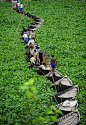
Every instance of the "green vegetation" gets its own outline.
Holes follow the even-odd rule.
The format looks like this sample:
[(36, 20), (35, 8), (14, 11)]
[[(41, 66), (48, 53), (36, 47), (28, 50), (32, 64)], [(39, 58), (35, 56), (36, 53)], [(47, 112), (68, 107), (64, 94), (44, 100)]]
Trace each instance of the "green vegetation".
[[(53, 0), (33, 0), (28, 2), (28, 5), (26, 10), (25, 11), (38, 16), (44, 19), (45, 21), (42, 26), (41, 28), (37, 29), (36, 34), (37, 42), (41, 47), (43, 51), (47, 49), (50, 55), (54, 54), (57, 59), (57, 65), (56, 69), (64, 75), (68, 75), (69, 78), (73, 81), (74, 85), (77, 83), (80, 89), (80, 93), (77, 95), (78, 103), (79, 101), (79, 106), (78, 108), (80, 112), (81, 116), (81, 118), (80, 125), (85, 125), (86, 121), (85, 117), (86, 107), (86, 94), (85, 90), (86, 88), (85, 84), (86, 80), (86, 38), (86, 3), (85, 1), (73, 0), (57, 0), (59, 1)], [(15, 33), (22, 15), (17, 13), (14, 9), (11, 14), (11, 10), (12, 4), (11, 2), (0, 1), (0, 10), (1, 8), (0, 17), (0, 29), (1, 27), (0, 36), (0, 60), (1, 58), (0, 67), (0, 120), (0, 124), (3, 125), (8, 124), (8, 125), (17, 123), (18, 122), (22, 121), (22, 119), (24, 119), (26, 114), (26, 110), (25, 105), (27, 101), (27, 99), (24, 92), (19, 89), (19, 85), (20, 86), (31, 78), (35, 78), (35, 82), (34, 84), (37, 88), (38, 94), (37, 92), (37, 96), (38, 100), (36, 106), (34, 103), (30, 102), (29, 103), (30, 106), (34, 107), (33, 110), (36, 109), (37, 112), (36, 112), (38, 116), (42, 115), (40, 116), (46, 117), (46, 112), (48, 108), (49, 110), (51, 105), (55, 105), (57, 104), (53, 101), (52, 96), (55, 92), (51, 87), (52, 83), (43, 76), (41, 76), (37, 75), (34, 71), (34, 69), (28, 69), (29, 63), (26, 62), (25, 55), (25, 45), (21, 44), (20, 36), (21, 38), (20, 31), (21, 33), (23, 27), (27, 28), (27, 25), (31, 23), (27, 18), (23, 17), (19, 28), (17, 33)], [(27, 3), (22, 0), (21, 0), (24, 4), (24, 9)]]
[(34, 124), (39, 125), (46, 125), (44, 124), (48, 125), (52, 124), (50, 123), (56, 122), (59, 115), (59, 114), (62, 115), (64, 114), (59, 110), (57, 110), (57, 108), (53, 105), (51, 105), (51, 108), (53, 109), (49, 109), (46, 111), (46, 115), (47, 114), (45, 118), (39, 115), (38, 114), (36, 110), (33, 106), (30, 105), (30, 103), (31, 101), (33, 105), (33, 102), (35, 106), (37, 103), (36, 101), (38, 100), (37, 97), (37, 89), (34, 85), (34, 81), (35, 80), (31, 79), (27, 82), (26, 82), (21, 86), (20, 87), (21, 90), (22, 88), (23, 92), (24, 90), (27, 97), (26, 107), (26, 111), (25, 120), (22, 121), (22, 123), (24, 123), (26, 125), (36, 125)]

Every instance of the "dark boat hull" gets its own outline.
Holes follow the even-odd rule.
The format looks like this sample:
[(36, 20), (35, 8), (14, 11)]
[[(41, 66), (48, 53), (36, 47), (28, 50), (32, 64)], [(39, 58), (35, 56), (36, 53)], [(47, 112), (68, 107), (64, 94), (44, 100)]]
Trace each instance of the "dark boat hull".
[(80, 117), (80, 112), (79, 114), (78, 110), (75, 111), (67, 114), (68, 115), (63, 116), (57, 120), (57, 125), (79, 125)]
[[(78, 87), (77, 86), (74, 86), (70, 88), (56, 94), (53, 96), (54, 100), (57, 104), (62, 102), (66, 100), (72, 99), (72, 98), (75, 98), (75, 96), (76, 94), (74, 94), (74, 97), (73, 96), (72, 94), (70, 96), (68, 96), (68, 93), (67, 96), (64, 96), (64, 94), (66, 94), (66, 92), (69, 92), (72, 91), (73, 89), (77, 89), (75, 91), (73, 91), (73, 93), (78, 93), (79, 90), (78, 90)], [(72, 92), (71, 92), (72, 93)], [(63, 96), (62, 96), (63, 95)]]
[(59, 85), (57, 86), (56, 87), (57, 92), (60, 92), (65, 90), (73, 86), (60, 85), (62, 86)]
[(54, 73), (53, 77), (45, 77), (53, 83), (57, 81), (63, 77), (54, 76), (56, 75)]
[(44, 70), (41, 68), (34, 70), (38, 73), (37, 74), (41, 75), (45, 75), (49, 73), (49, 70)]

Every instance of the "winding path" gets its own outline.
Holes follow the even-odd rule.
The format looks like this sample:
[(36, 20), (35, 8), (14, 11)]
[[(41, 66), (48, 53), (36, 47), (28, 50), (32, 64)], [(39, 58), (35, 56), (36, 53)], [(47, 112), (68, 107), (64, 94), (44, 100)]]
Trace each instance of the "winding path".
[[(42, 75), (46, 74), (46, 78), (48, 78), (51, 82), (52, 80), (53, 86), (58, 93), (53, 96), (55, 101), (58, 105), (56, 107), (61, 110), (62, 108), (62, 112), (63, 110), (65, 115), (66, 114), (66, 115), (58, 119), (57, 123), (59, 124), (57, 125), (75, 125), (79, 123), (80, 119), (80, 115), (78, 111), (77, 109), (76, 111), (77, 106), (73, 107), (71, 107), (71, 110), (66, 108), (68, 108), (70, 106), (66, 107), (61, 106), (65, 103), (63, 102), (71, 99), (70, 103), (72, 101), (73, 103), (73, 98), (75, 98), (77, 92), (78, 94), (79, 90), (79, 89), (77, 85), (75, 86), (73, 86), (73, 84), (71, 80), (66, 76), (65, 77), (60, 73), (57, 71), (56, 70), (54, 74), (52, 71), (51, 71), (45, 68), (44, 70), (42, 67), (38, 68), (36, 71), (40, 73), (38, 74), (42, 73)], [(37, 15), (32, 15), (29, 13), (23, 12), (24, 16), (25, 14), (26, 16), (31, 18), (34, 19), (34, 22), (30, 23), (33, 25), (28, 25), (28, 29), (31, 30), (35, 30), (33, 31), (37, 30), (37, 28), (41, 27), (42, 23), (43, 21), (44, 23), (44, 19), (41, 18), (36, 16)], [(26, 32), (27, 29), (23, 28), (23, 32), (22, 30), (21, 35), (25, 34), (23, 33)], [(67, 112), (65, 113), (66, 109), (67, 109)]]

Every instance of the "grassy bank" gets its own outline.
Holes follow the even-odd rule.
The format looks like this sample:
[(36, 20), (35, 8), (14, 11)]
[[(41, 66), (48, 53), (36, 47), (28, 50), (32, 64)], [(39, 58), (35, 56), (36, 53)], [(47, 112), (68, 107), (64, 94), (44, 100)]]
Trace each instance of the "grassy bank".
[[(69, 0), (60, 0), (56, 1), (52, 0), (35, 0), (37, 1), (33, 0), (28, 3), (28, 5), (26, 11), (27, 12), (34, 14), (44, 19), (45, 21), (42, 26), (41, 28), (37, 29), (36, 34), (37, 42), (41, 47), (43, 51), (47, 49), (50, 55), (54, 54), (57, 59), (57, 65), (56, 69), (64, 75), (68, 75), (71, 80), (72, 80), (74, 85), (77, 83), (80, 89), (80, 92), (77, 97), (79, 103), (79, 107), (78, 108), (80, 112), (81, 116), (81, 120), (80, 125), (85, 125), (86, 121), (85, 119), (86, 101), (85, 99), (86, 95), (85, 89), (86, 89), (85, 85), (86, 79), (85, 81), (86, 75), (86, 21), (86, 15), (85, 17), (86, 9), (86, 2), (83, 1), (73, 0), (69, 2)], [(38, 92), (37, 96), (38, 98), (38, 103), (35, 105), (30, 102), (30, 105), (35, 108), (40, 115), (44, 116), (46, 115), (45, 111), (53, 104), (53, 105), (57, 104), (53, 102), (52, 97), (52, 96), (55, 92), (54, 90), (49, 87), (53, 84), (52, 83), (42, 76), (38, 76), (34, 71), (34, 69), (29, 69), (28, 66), (29, 65), (26, 61), (25, 56), (25, 45), (21, 44), (21, 40), (19, 38), (21, 37), (20, 32), (21, 32), (23, 27), (27, 28), (27, 25), (31, 23), (30, 22), (27, 18), (23, 17), (19, 28), (17, 33), (15, 33), (22, 15), (17, 13), (14, 9), (11, 13), (11, 4), (10, 2), (6, 2), (0, 1), (0, 6), (1, 10), (0, 17), (1, 17), (0, 21), (1, 21), (0, 25), (1, 29), (0, 38), (0, 51), (1, 63), (0, 68), (1, 72), (0, 87), (0, 96), (1, 100), (0, 105), (0, 120), (2, 125), (6, 124), (10, 125), (22, 120), (22, 117), (24, 117), (26, 112), (25, 107), (25, 103), (27, 100), (25, 94), (20, 89), (19, 91), (19, 86), (21, 85), (29, 79), (35, 77), (35, 86), (37, 86)], [(25, 8), (26, 3), (25, 4), (22, 0)]]

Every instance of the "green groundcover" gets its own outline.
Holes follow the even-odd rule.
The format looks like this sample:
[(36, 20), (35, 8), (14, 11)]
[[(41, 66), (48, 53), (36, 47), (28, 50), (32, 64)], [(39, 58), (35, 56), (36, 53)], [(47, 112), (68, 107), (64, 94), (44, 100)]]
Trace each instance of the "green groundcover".
[[(85, 125), (86, 123), (85, 115), (86, 111), (86, 91), (85, 93), (86, 85), (85, 87), (86, 81), (86, 2), (77, 0), (30, 0), (27, 4), (27, 0), (19, 0), (23, 3), (25, 11), (38, 16), (46, 20), (42, 24), (42, 26), (36, 30), (36, 37), (37, 43), (42, 47), (43, 53), (46, 49), (51, 56), (53, 54), (57, 60), (57, 64), (56, 69), (60, 72), (65, 76), (66, 75), (71, 79), (74, 85), (78, 84), (80, 91), (77, 95), (77, 99), (79, 104), (78, 110), (79, 109), (81, 117), (80, 125)], [(50, 108), (51, 105), (56, 105), (52, 98), (52, 97), (56, 92), (51, 87), (52, 83), (43, 76), (39, 76), (34, 70), (29, 68), (29, 64), (25, 58), (25, 46), (20, 39), (22, 30), (23, 27), (27, 28), (27, 24), (31, 24), (32, 19), (26, 17), (19, 14), (14, 10), (12, 8), (12, 2), (0, 1), (0, 57), (0, 125), (12, 125), (20, 122), (25, 119), (27, 112), (26, 104), (27, 102), (27, 98), (24, 91), (20, 90), (19, 87), (25, 82), (27, 82), (30, 78), (34, 78), (34, 84), (37, 88), (37, 96), (38, 100), (35, 104), (33, 101), (28, 102), (31, 108), (31, 112), (29, 114), (29, 119), (34, 118), (32, 113), (35, 108), (36, 116), (42, 116), (46, 118), (46, 110)]]

